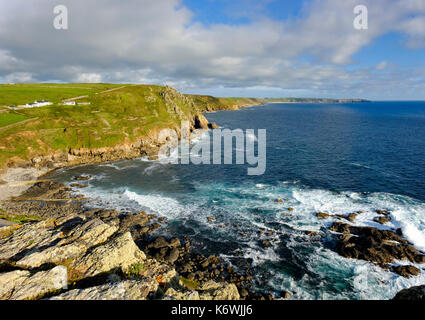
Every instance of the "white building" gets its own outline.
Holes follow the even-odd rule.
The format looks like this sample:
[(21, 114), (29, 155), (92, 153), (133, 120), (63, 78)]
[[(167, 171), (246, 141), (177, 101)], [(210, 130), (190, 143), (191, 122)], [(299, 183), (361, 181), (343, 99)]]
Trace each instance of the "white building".
[(70, 106), (74, 106), (78, 104), (74, 101), (63, 101), (63, 105)]
[(26, 108), (41, 107), (46, 106), (54, 104), (50, 102), (45, 100), (40, 100), (42, 101), (36, 101), (33, 103), (29, 103), (24, 105), (25, 109)]

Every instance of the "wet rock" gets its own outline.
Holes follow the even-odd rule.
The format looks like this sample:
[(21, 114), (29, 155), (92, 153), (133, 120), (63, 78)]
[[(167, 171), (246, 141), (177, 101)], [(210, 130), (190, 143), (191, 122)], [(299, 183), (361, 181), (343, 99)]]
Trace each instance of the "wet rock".
[(155, 292), (158, 288), (158, 282), (153, 279), (146, 278), (142, 279), (134, 280), (129, 280), (87, 288), (85, 289), (75, 289), (51, 298), (51, 300), (145, 300), (150, 292)]
[(375, 212), (382, 215), (388, 215), (392, 214), (387, 210), (384, 210), (376, 209)]
[(151, 243), (147, 246), (149, 248), (158, 249), (166, 247), (170, 246), (169, 245), (169, 243), (162, 237), (158, 237), (160, 238), (157, 238)]
[(407, 266), (395, 266), (391, 268), (391, 272), (392, 271), (404, 277), (409, 278), (412, 276), (416, 276), (420, 274), (422, 272), (418, 268), (414, 266), (409, 265)]
[(70, 184), (71, 187), (75, 188), (79, 188), (81, 189), (86, 188), (89, 186), (87, 185), (80, 184), (76, 183)]
[(73, 177), (73, 180), (76, 181), (86, 181), (91, 179), (93, 177), (90, 175), (79, 175), (81, 176), (77, 176)]
[(421, 301), (425, 301), (425, 285), (421, 285), (423, 286), (417, 286), (407, 289), (402, 290), (396, 294), (396, 296), (392, 299), (395, 300), (406, 300)]
[(395, 232), (388, 230), (382, 230), (371, 227), (360, 227), (352, 226), (339, 222), (334, 222), (330, 228), (330, 230), (344, 234), (345, 236), (339, 238), (336, 248), (338, 253), (345, 257), (366, 260), (386, 268), (397, 260), (400, 261), (407, 260), (414, 263), (422, 259), (423, 255), (408, 242)]
[(326, 219), (330, 216), (328, 215), (330, 214), (322, 212), (318, 212), (317, 214), (316, 212), (316, 217), (320, 219)]
[(244, 288), (243, 287), (240, 291), (240, 295), (242, 298), (246, 298), (249, 294), (248, 290)]
[(174, 248), (170, 250), (170, 251), (165, 258), (166, 261), (172, 264), (174, 264), (178, 258), (179, 256), (179, 250), (178, 248)]
[(280, 297), (283, 299), (290, 299), (292, 295), (290, 292), (286, 291), (283, 291), (280, 293)]
[(139, 226), (142, 227), (146, 225), (149, 221), (148, 215), (144, 212), (143, 211), (135, 214), (128, 214), (123, 217), (120, 222), (120, 231), (123, 232), (127, 231), (131, 228), (135, 226)]
[(308, 236), (313, 237), (317, 237), (321, 235), (317, 232), (313, 231), (305, 231), (305, 234)]
[(383, 225), (391, 221), (391, 217), (387, 216), (378, 216), (380, 217), (376, 217), (372, 220), (378, 223)]
[(174, 248), (181, 247), (181, 243), (179, 239), (177, 238), (172, 238), (170, 241), (169, 246), (172, 247), (176, 247)]
[(355, 222), (356, 219), (359, 214), (360, 213), (351, 213), (347, 215), (346, 219), (351, 222)]
[(266, 240), (262, 241), (263, 248), (264, 247), (269, 247), (270, 246), (270, 242)]
[(5, 299), (12, 300), (21, 300), (38, 299), (47, 294), (55, 291), (67, 288), (67, 269), (63, 266), (58, 266), (50, 270), (39, 272), (32, 274), (28, 271), (16, 271), (0, 274), (0, 299), (5, 300)]
[(130, 233), (126, 232), (117, 236), (108, 242), (94, 249), (84, 256), (71, 263), (69, 267), (72, 279), (79, 279), (93, 276), (119, 268), (125, 272), (131, 264), (139, 263), (146, 259), (145, 254), (137, 247), (132, 238)]

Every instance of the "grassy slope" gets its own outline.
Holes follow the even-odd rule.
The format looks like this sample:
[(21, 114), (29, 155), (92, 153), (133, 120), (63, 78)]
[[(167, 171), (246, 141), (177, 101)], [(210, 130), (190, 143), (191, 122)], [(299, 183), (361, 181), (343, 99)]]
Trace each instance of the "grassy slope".
[[(172, 90), (166, 91), (170, 94), (164, 99), (165, 87), (149, 85), (130, 85), (124, 88), (120, 85), (52, 85), (13, 86), (13, 90), (8, 86), (0, 86), (0, 105), (6, 104), (2, 97), (15, 104), (21, 99), (25, 101), (32, 101), (38, 99), (45, 99), (55, 102), (65, 98), (80, 96), (82, 92), (89, 97), (82, 100), (92, 103), (90, 105), (74, 106), (55, 105), (51, 106), (13, 111), (3, 109), (0, 113), (0, 168), (4, 167), (10, 159), (17, 159), (28, 160), (36, 156), (49, 154), (60, 150), (65, 152), (70, 149), (112, 147), (127, 142), (133, 142), (147, 135), (150, 130), (163, 128), (180, 126), (181, 118), (187, 118), (196, 112), (209, 110), (226, 109), (232, 108), (236, 103), (247, 104), (254, 102), (248, 99), (220, 99), (202, 96), (193, 97), (195, 101)], [(106, 89), (115, 87), (119, 89), (101, 94)], [(203, 100), (208, 100), (206, 105)]]
[(15, 85), (0, 85), (0, 105), (4, 106), (15, 105), (15, 106), (33, 102), (37, 100), (46, 100), (57, 103), (65, 99), (81, 96), (88, 95), (110, 89), (116, 87), (122, 86), (123, 85), (109, 84), (19, 84)]
[(203, 111), (226, 110), (232, 109), (236, 109), (241, 106), (257, 105), (265, 102), (265, 99), (245, 98), (218, 98), (210, 96), (200, 95), (189, 95), (194, 101), (197, 106)]

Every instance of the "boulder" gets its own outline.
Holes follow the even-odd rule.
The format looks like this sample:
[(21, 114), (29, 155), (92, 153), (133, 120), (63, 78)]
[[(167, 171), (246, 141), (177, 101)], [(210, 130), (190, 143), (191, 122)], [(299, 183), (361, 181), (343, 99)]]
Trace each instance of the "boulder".
[(360, 227), (352, 226), (340, 222), (336, 222), (331, 225), (330, 230), (344, 235), (339, 237), (336, 247), (337, 252), (343, 256), (349, 258), (361, 259), (372, 262), (385, 268), (396, 261), (401, 261), (406, 260), (416, 264), (419, 261), (425, 260), (422, 254), (407, 241), (395, 232), (388, 230), (382, 230), (371, 227)]
[(79, 279), (87, 277), (91, 277), (103, 273), (108, 272), (114, 269), (121, 268), (125, 273), (132, 264), (139, 263), (147, 258), (145, 255), (137, 246), (132, 239), (130, 232), (126, 232), (117, 236), (108, 242), (94, 249), (82, 257), (71, 263), (69, 267), (70, 269), (72, 279)]
[(218, 283), (211, 280), (198, 287), (196, 291), (193, 291), (182, 288), (171, 288), (167, 290), (165, 294), (171, 299), (182, 300), (240, 300), (240, 295), (237, 288), (235, 284), (222, 283)]
[(67, 289), (67, 269), (63, 266), (58, 266), (50, 270), (39, 272), (32, 274), (28, 271), (16, 271), (0, 274), (0, 299), (17, 300), (21, 300), (38, 299), (47, 294), (63, 289)]
[(128, 280), (84, 289), (74, 289), (57, 296), (51, 298), (51, 300), (145, 300), (150, 292), (155, 292), (158, 288), (158, 283), (153, 279), (143, 278), (145, 279), (133, 280)]
[(396, 296), (392, 299), (395, 300), (408, 300), (421, 301), (425, 301), (425, 285), (421, 285), (423, 286), (417, 286), (407, 289), (402, 290), (396, 294)]
[(391, 220), (390, 216), (380, 216), (376, 217), (372, 220), (380, 224), (382, 224), (382, 225), (387, 223), (391, 221)]
[(40, 245), (40, 243), (36, 246), (31, 248), (16, 264), (18, 266), (28, 268), (35, 268), (47, 263), (52, 263), (59, 264), (67, 260), (77, 258), (83, 255), (90, 248), (99, 244), (103, 243), (119, 229), (115, 226), (111, 226), (98, 219), (93, 219), (68, 231), (63, 231), (55, 230), (59, 235), (56, 239), (56, 234), (51, 235), (55, 237), (55, 243), (50, 246)]
[(408, 265), (404, 266), (395, 266), (391, 268), (391, 272), (392, 271), (404, 277), (409, 278), (412, 276), (416, 276), (420, 274), (421, 272), (422, 271), (418, 268), (414, 266)]
[(170, 250), (170, 251), (165, 258), (166, 261), (172, 264), (178, 259), (179, 255), (179, 250), (178, 248), (174, 248)]
[(317, 214), (316, 212), (316, 217), (320, 219), (326, 219), (330, 216), (328, 215), (330, 214), (322, 212), (318, 212)]

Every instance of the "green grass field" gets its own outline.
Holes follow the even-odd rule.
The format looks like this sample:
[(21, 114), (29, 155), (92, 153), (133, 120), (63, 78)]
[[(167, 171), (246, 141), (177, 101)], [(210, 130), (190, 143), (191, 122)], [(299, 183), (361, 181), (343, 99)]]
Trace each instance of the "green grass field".
[(16, 123), (17, 123), (25, 120), (29, 118), (25, 116), (20, 114), (9, 112), (4, 112), (0, 113), (0, 128), (3, 127)]
[(47, 100), (54, 103), (58, 103), (65, 99), (67, 99), (87, 95), (91, 95), (95, 93), (122, 86), (122, 85), (110, 84), (112, 85), (104, 84), (18, 84), (14, 85), (0, 85), (0, 106), (21, 105), (39, 100)]
[(258, 103), (256, 99), (236, 98), (217, 98), (206, 96), (185, 96), (174, 90), (152, 85), (67, 84), (45, 84), (37, 85), (6, 85), (0, 86), (0, 105), (14, 104), (15, 105), (41, 99), (58, 102), (64, 99), (83, 95), (88, 97), (78, 101), (90, 102), (91, 105), (65, 106), (58, 104), (44, 107), (23, 109), (13, 111), (3, 108), (0, 112), (0, 169), (12, 160), (29, 160), (34, 157), (42, 155), (47, 155), (59, 150), (65, 152), (71, 149), (112, 147), (125, 142), (133, 142), (148, 135), (152, 130), (174, 127), (180, 127), (181, 119), (188, 119), (196, 112), (226, 109), (232, 109), (236, 105), (241, 105)]

